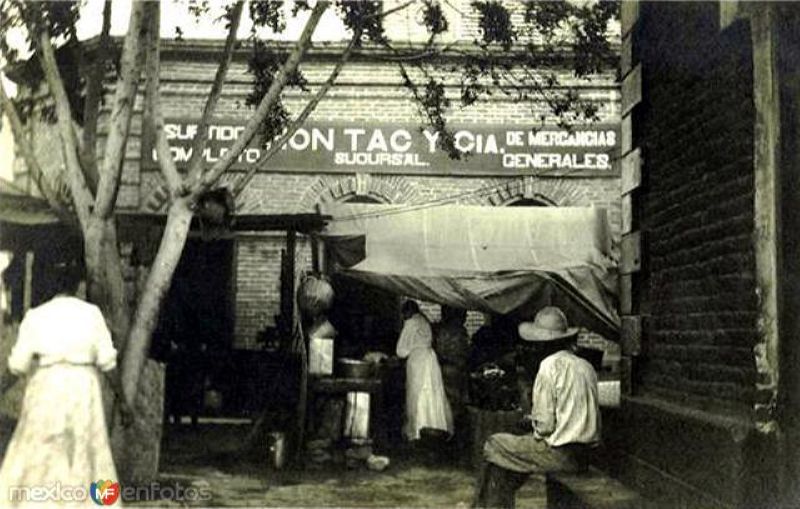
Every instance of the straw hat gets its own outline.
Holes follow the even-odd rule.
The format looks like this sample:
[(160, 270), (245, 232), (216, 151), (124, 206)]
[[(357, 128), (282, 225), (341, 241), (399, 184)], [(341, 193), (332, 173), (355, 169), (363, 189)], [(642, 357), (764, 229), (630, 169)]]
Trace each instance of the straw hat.
[(565, 315), (559, 308), (553, 306), (549, 306), (541, 309), (537, 314), (533, 322), (523, 322), (519, 325), (518, 330), (520, 337), (526, 341), (539, 342), (551, 341), (569, 338), (576, 335), (578, 331), (578, 327), (568, 327), (568, 323)]

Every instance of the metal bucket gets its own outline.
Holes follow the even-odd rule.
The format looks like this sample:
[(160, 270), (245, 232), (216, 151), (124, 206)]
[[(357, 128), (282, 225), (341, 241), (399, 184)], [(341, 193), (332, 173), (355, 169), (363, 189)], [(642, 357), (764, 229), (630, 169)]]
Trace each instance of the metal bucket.
[(269, 463), (271, 467), (277, 470), (281, 469), (285, 466), (287, 453), (286, 448), (286, 440), (284, 432), (270, 432), (267, 436), (268, 453)]

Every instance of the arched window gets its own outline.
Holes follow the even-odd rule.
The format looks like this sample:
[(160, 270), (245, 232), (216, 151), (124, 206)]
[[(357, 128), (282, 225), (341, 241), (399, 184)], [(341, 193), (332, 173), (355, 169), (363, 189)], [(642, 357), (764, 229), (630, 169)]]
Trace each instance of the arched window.
[(512, 207), (537, 207), (556, 206), (556, 204), (543, 196), (537, 195), (537, 198), (518, 198), (506, 203), (505, 202), (505, 206)]
[(367, 204), (379, 204), (383, 203), (383, 202), (374, 197), (367, 195), (357, 195), (353, 194), (355, 195), (350, 195), (341, 200), (342, 203)]

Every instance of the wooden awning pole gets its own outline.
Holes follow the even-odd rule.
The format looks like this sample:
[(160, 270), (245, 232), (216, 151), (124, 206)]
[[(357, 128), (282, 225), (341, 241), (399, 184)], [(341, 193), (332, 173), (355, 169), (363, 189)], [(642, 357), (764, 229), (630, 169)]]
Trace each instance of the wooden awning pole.
[(312, 234), (310, 238), (311, 238), (311, 252), (312, 270), (317, 274), (321, 273), (320, 258), (319, 254), (320, 245), (318, 236), (316, 234)]
[(35, 255), (33, 251), (25, 251), (25, 267), (23, 289), (23, 314), (27, 312), (32, 306), (33, 300), (33, 284)]

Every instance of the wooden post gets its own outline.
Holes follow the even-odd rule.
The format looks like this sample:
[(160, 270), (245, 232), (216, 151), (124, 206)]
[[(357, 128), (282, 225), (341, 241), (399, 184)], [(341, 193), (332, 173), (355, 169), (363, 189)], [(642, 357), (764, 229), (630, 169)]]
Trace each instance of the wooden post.
[(783, 498), (790, 505), (800, 499), (800, 372), (800, 345), (797, 340), (800, 329), (800, 301), (797, 297), (800, 285), (800, 212), (797, 208), (797, 201), (800, 196), (800, 177), (797, 170), (800, 160), (800, 141), (797, 134), (800, 130), (800, 39), (797, 34), (800, 27), (800, 10), (795, 6), (786, 6), (779, 13), (777, 25), (779, 74), (776, 81), (780, 84), (781, 133), (786, 133), (780, 137), (782, 143), (781, 164), (781, 207), (780, 226), (782, 250), (781, 261), (782, 297), (780, 301), (779, 341), (781, 352), (778, 394), (778, 415), (784, 439), (783, 454), (786, 459), (786, 466), (782, 476), (784, 481)]
[(638, 1), (623, 2), (620, 13), (623, 38), (621, 57), (622, 87), (622, 121), (621, 144), (622, 162), (621, 166), (622, 226), (620, 273), (620, 307), (622, 323), (621, 338), (622, 355), (620, 367), (622, 392), (626, 395), (634, 394), (636, 360), (642, 350), (642, 320), (638, 297), (639, 292), (637, 275), (642, 269), (643, 245), (639, 222), (640, 199), (637, 191), (642, 181), (642, 152), (635, 144), (635, 132), (639, 130), (633, 116), (644, 95), (642, 65), (640, 61), (637, 26), (639, 25), (640, 6)]
[(286, 240), (286, 293), (288, 302), (284, 303), (284, 307), (286, 323), (291, 327), (294, 322), (295, 284), (295, 280), (296, 234), (295, 230), (288, 230)]
[(797, 344), (797, 333), (800, 329), (797, 292), (800, 287), (800, 264), (797, 260), (800, 217), (796, 206), (800, 179), (797, 175), (800, 117), (798, 113), (800, 82), (797, 29), (800, 25), (800, 11), (794, 6), (742, 3), (740, 9), (727, 17), (750, 15), (753, 47), (754, 103), (755, 108), (754, 147), (755, 184), (754, 201), (754, 236), (756, 279), (759, 309), (758, 332), (754, 349), (757, 375), (754, 411), (756, 427), (765, 434), (773, 434), (777, 441), (777, 488), (771, 488), (779, 493), (779, 501), (768, 505), (788, 507), (796, 503), (800, 494), (800, 416), (799, 376), (797, 372), (800, 350)]
[(24, 275), (23, 298), (23, 316), (29, 310), (32, 304), (32, 292), (33, 272), (35, 257), (33, 251), (26, 251), (25, 256), (25, 270)]
[(5, 326), (6, 306), (9, 304), (6, 300), (6, 290), (4, 285), (2, 276), (7, 267), (10, 262), (10, 258), (0, 252), (0, 343), (5, 340)]
[(319, 240), (316, 234), (312, 234), (310, 238), (311, 240), (310, 247), (311, 245), (312, 266), (312, 270), (316, 273), (321, 273), (321, 268), (319, 252), (320, 245)]
[(298, 360), (298, 399), (296, 409), (296, 423), (294, 452), (293, 456), (296, 462), (300, 460), (303, 449), (306, 419), (308, 392), (308, 381), (306, 343), (304, 337), (297, 338), (295, 334), (302, 334), (302, 327), (298, 330), (295, 326), (295, 306), (296, 298), (295, 277), (296, 268), (295, 264), (296, 248), (296, 230), (287, 230), (285, 257), (283, 265), (285, 290), (283, 297), (282, 308), (283, 317), (288, 328), (288, 333), (292, 335), (291, 344), (295, 345), (294, 358)]

